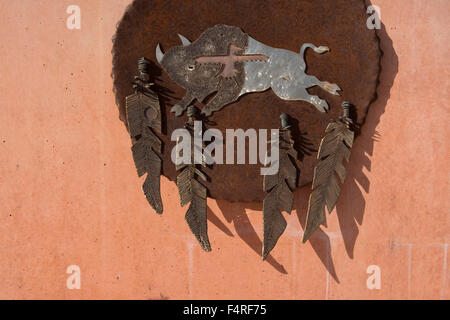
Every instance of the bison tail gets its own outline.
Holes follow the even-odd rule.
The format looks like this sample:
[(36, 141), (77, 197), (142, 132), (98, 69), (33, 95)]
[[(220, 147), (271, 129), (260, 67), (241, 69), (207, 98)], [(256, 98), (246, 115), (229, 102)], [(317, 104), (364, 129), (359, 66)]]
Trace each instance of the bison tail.
[(321, 46), (317, 47), (314, 45), (310, 43), (306, 43), (301, 47), (300, 54), (303, 60), (306, 49), (310, 48), (314, 50), (316, 53), (321, 54), (322, 54), (327, 52), (331, 50), (329, 48), (325, 46)]

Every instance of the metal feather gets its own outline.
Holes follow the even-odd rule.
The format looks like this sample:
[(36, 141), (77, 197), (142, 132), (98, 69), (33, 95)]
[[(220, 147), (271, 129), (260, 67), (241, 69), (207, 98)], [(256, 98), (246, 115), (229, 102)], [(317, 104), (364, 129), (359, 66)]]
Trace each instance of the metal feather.
[[(207, 177), (197, 166), (205, 166), (205, 162), (202, 155), (202, 164), (198, 165), (194, 163), (195, 153), (194, 151), (195, 147), (193, 142), (191, 145), (191, 162), (188, 164), (181, 164), (176, 166), (179, 173), (177, 177), (177, 185), (180, 197), (180, 203), (183, 208), (186, 204), (191, 203), (185, 215), (185, 219), (189, 227), (199, 242), (202, 248), (206, 251), (211, 251), (211, 248), (207, 231), (207, 189), (199, 180), (207, 181)], [(192, 139), (194, 135), (194, 122), (198, 113), (198, 109), (194, 106), (188, 107), (188, 113), (189, 119), (185, 127), (191, 134)]]
[(142, 57), (137, 64), (140, 72), (140, 76), (135, 78), (133, 85), (136, 92), (126, 98), (126, 107), (128, 126), (130, 135), (134, 142), (132, 148), (133, 157), (139, 178), (147, 173), (147, 175), (142, 188), (149, 203), (155, 211), (159, 214), (163, 213), (163, 208), (160, 190), (160, 178), (162, 163), (160, 156), (162, 149), (162, 142), (153, 131), (154, 129), (161, 134), (161, 114), (158, 95), (150, 89), (151, 83), (149, 82), (148, 65), (149, 61)]
[(293, 203), (293, 197), (292, 190), (296, 189), (298, 175), (298, 171), (292, 160), (297, 158), (297, 153), (293, 147), (294, 143), (291, 137), (291, 133), (289, 129), (288, 116), (284, 114), (281, 115), (282, 123), (282, 127), (280, 131), (279, 146), (279, 169), (277, 174), (264, 176), (264, 191), (268, 193), (263, 202), (263, 219), (264, 229), (262, 255), (263, 260), (265, 260), (286, 228), (287, 223), (281, 212), (285, 211), (291, 214)]
[(312, 192), (310, 196), (303, 242), (306, 242), (317, 228), (326, 221), (325, 206), (330, 214), (336, 205), (340, 192), (340, 185), (338, 179), (344, 184), (346, 176), (346, 170), (343, 164), (344, 158), (348, 163), (354, 139), (354, 132), (352, 129), (352, 121), (349, 116), (349, 109), (350, 105), (347, 101), (342, 104), (343, 110), (343, 116), (339, 119), (329, 124), (326, 130), (326, 134), (321, 143), (318, 153), (318, 157), (319, 161), (315, 168), (312, 186)]

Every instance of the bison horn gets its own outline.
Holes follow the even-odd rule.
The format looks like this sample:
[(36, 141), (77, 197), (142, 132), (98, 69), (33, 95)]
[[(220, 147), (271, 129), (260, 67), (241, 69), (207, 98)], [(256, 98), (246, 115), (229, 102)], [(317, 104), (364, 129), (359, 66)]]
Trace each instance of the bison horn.
[(187, 38), (180, 34), (178, 34), (178, 35), (182, 42), (183, 46), (186, 46), (191, 44), (191, 40), (190, 42)]
[(161, 63), (164, 57), (164, 53), (162, 51), (159, 44), (158, 43), (156, 50), (156, 56), (158, 63)]

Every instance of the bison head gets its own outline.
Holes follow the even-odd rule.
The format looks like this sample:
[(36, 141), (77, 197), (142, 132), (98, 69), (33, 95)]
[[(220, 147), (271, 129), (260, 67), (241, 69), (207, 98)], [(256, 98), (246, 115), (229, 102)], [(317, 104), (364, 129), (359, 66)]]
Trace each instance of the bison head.
[(201, 101), (205, 99), (205, 94), (208, 94), (216, 88), (219, 80), (215, 77), (220, 71), (222, 66), (219, 64), (201, 64), (196, 62), (196, 58), (203, 55), (200, 51), (200, 47), (196, 46), (196, 42), (192, 43), (182, 35), (179, 36), (182, 42), (182, 46), (176, 46), (171, 48), (165, 53), (162, 52), (159, 43), (156, 49), (156, 57), (158, 62), (176, 84), (192, 92), (196, 95), (197, 100)]

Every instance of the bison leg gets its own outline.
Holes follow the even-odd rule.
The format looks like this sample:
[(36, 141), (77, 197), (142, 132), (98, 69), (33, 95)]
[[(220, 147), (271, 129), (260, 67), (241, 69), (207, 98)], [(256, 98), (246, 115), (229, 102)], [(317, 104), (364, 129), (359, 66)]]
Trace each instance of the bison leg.
[(307, 75), (305, 81), (306, 79), (305, 83), (307, 84), (306, 88), (309, 88), (315, 86), (320, 86), (321, 88), (334, 95), (338, 95), (339, 97), (339, 91), (341, 91), (340, 87), (336, 84), (332, 84), (326, 81), (321, 81), (317, 78), (314, 76)]
[(287, 100), (296, 100), (305, 101), (312, 104), (321, 112), (325, 112), (329, 110), (329, 108), (328, 104), (325, 100), (321, 99), (317, 96), (313, 95), (311, 95), (307, 92), (305, 88), (298, 87), (292, 94), (292, 96)]
[(303, 82), (293, 81), (287, 75), (273, 80), (271, 85), (272, 89), (281, 99), (295, 101), (305, 101), (314, 105), (319, 111), (324, 112), (329, 111), (329, 106), (325, 100), (321, 99), (317, 96), (310, 95), (306, 89), (319, 84), (313, 82), (315, 78), (319, 82), (315, 77), (306, 76)]
[(225, 106), (237, 100), (238, 97), (225, 94), (221, 94), (219, 91), (212, 100), (203, 108), (201, 113), (205, 115), (205, 116), (209, 116), (214, 112), (218, 111), (224, 107)]
[(176, 116), (181, 116), (194, 99), (194, 97), (193, 95), (189, 90), (180, 102), (179, 102), (171, 108), (171, 112), (174, 112)]
[(213, 112), (218, 111), (227, 105), (237, 100), (239, 96), (240, 89), (235, 82), (226, 81), (225, 83), (222, 83), (213, 99), (202, 109), (202, 113), (206, 116), (210, 116)]

